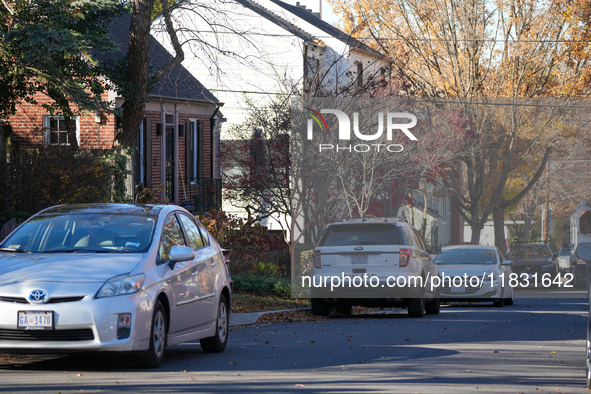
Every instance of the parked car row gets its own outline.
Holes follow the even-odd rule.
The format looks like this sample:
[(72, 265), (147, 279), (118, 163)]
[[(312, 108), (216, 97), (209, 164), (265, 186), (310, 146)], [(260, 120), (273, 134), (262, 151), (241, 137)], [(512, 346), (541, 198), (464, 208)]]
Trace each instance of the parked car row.
[[(401, 218), (371, 218), (367, 219), (352, 219), (330, 224), (324, 231), (314, 252), (311, 279), (312, 313), (316, 315), (328, 315), (333, 306), (339, 313), (351, 313), (351, 306), (374, 306), (407, 308), (410, 317), (421, 317), (425, 314), (439, 314), (441, 302), (491, 302), (498, 307), (513, 304), (513, 287), (508, 284), (512, 270), (512, 261), (504, 259), (502, 253), (494, 246), (468, 245), (444, 247), (436, 256), (428, 248), (415, 228)], [(533, 272), (533, 262), (528, 260), (519, 266), (522, 272)], [(358, 283), (364, 278), (363, 286), (355, 286), (355, 279)]]

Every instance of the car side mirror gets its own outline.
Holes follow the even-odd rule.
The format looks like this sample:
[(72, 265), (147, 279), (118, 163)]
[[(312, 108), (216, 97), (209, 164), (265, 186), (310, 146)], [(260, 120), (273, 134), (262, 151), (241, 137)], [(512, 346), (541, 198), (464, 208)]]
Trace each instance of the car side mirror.
[(558, 256), (558, 253), (556, 252), (553, 253), (553, 257), (555, 260)]
[(176, 245), (171, 247), (169, 254), (169, 261), (172, 269), (177, 262), (192, 260), (195, 258), (195, 251), (187, 246)]

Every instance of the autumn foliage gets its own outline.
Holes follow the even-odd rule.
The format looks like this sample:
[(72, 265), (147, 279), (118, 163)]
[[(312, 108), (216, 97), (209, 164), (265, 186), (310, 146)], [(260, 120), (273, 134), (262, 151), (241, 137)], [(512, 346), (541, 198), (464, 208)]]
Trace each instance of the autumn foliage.
[(217, 212), (213, 211), (197, 217), (218, 242), (222, 248), (229, 249), (230, 271), (234, 274), (244, 273), (256, 270), (256, 264), (265, 259), (265, 252), (282, 248), (286, 248), (287, 244), (277, 236), (272, 234), (254, 218), (250, 217), (246, 219), (223, 212)]

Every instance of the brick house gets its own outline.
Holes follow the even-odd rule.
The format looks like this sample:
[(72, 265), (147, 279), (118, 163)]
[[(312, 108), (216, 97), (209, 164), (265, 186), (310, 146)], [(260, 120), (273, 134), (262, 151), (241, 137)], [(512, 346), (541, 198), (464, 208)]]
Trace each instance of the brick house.
[[(220, 108), (223, 104), (180, 64), (152, 88), (149, 101), (146, 105), (144, 119), (139, 131), (136, 145), (137, 149), (130, 162), (133, 177), (128, 184), (133, 190), (140, 182), (149, 187), (165, 184), (161, 197), (168, 197), (171, 202), (181, 205), (197, 204), (197, 210), (221, 207), (221, 189), (219, 147), (219, 139), (222, 117)], [(63, 117), (58, 114), (50, 114), (41, 106), (21, 102), (17, 107), (17, 113), (6, 120), (12, 125), (12, 143), (22, 149), (34, 148), (58, 144), (68, 144)], [(80, 148), (98, 150), (111, 148), (121, 119), (116, 115), (124, 100), (113, 91), (108, 91), (103, 98), (114, 104), (114, 113), (81, 113), (76, 120), (76, 133)], [(113, 20), (109, 28), (110, 37), (119, 47), (117, 52), (97, 55), (100, 61), (114, 60), (124, 56), (127, 51), (130, 15), (126, 14)], [(155, 71), (172, 59), (171, 54), (151, 36), (150, 45), (150, 70)], [(39, 104), (47, 103), (51, 100), (39, 92), (35, 98)]]

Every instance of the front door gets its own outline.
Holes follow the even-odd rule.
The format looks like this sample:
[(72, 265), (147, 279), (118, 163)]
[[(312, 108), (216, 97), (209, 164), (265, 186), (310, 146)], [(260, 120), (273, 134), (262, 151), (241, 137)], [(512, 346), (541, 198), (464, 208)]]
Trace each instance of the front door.
[(175, 200), (174, 180), (175, 168), (174, 153), (175, 149), (174, 126), (166, 126), (166, 150), (165, 154), (166, 166), (166, 172), (165, 176), (166, 182), (166, 196), (170, 202), (174, 202)]

